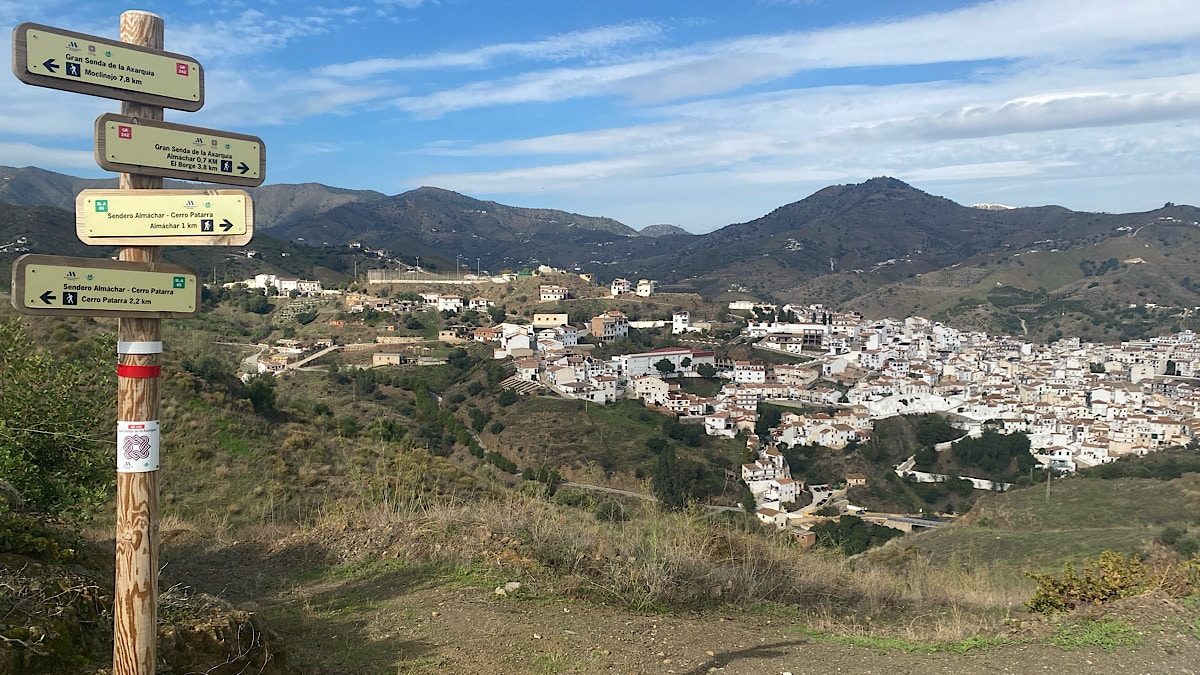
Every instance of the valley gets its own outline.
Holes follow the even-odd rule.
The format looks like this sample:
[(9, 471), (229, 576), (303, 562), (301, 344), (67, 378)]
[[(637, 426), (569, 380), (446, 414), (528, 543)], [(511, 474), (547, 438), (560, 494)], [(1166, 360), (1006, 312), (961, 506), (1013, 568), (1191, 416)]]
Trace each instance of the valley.
[[(242, 249), (168, 248), (166, 259), (195, 267), (207, 283), (196, 317), (164, 322), (162, 507), (163, 655), (178, 672), (351, 673), (422, 672), (808, 672), (834, 664), (846, 672), (1020, 672), (1031, 663), (1069, 670), (1085, 659), (1091, 672), (1176, 671), (1200, 659), (1193, 571), (1200, 535), (1195, 522), (1198, 290), (1188, 279), (1198, 227), (1194, 207), (1171, 206), (1149, 214), (1081, 214), (1053, 207), (996, 211), (962, 207), (889, 178), (835, 186), (755, 220), (705, 235), (638, 233), (610, 219), (500, 205), (429, 187), (394, 197), (316, 186), (264, 186), (266, 229)], [(108, 475), (90, 475), (80, 501), (92, 518), (49, 527), (5, 496), (5, 659), (46, 672), (94, 672), (106, 661), (104, 628), (79, 607), (111, 604), (111, 521)], [(0, 238), (21, 252), (99, 253), (70, 240), (70, 215), (45, 205), (80, 182), (7, 168), (4, 200), (40, 202), (0, 205)], [(51, 369), (111, 359), (112, 318), (17, 317), (6, 305), (0, 312), (15, 345)], [(1145, 562), (1129, 587), (1069, 611), (1046, 612), (1026, 604), (1065, 563), (1095, 571), (1105, 553)], [(21, 600), (57, 584), (80, 590), (73, 627)], [(94, 392), (99, 411), (112, 394), (110, 368), (95, 368), (60, 390)], [(37, 364), (3, 360), (11, 401), (33, 401), (21, 369)], [(19, 403), (3, 419), (47, 425), (56, 412)], [(74, 442), (95, 459), (111, 452), (106, 434), (86, 431)], [(941, 518), (932, 531), (897, 535), (900, 516)], [(24, 493), (17, 470), (30, 462), (9, 443), (6, 476)], [(81, 411), (106, 430), (111, 412)]]

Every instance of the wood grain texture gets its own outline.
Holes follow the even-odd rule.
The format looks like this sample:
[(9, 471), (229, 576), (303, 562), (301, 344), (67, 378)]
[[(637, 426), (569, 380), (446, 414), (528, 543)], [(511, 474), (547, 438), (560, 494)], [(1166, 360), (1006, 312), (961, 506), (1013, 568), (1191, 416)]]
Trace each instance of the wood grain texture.
[[(117, 493), (116, 579), (114, 601), (114, 636), (113, 675), (154, 675), (156, 667), (159, 516), (159, 471), (139, 473), (118, 473)], [(160, 412), (160, 378), (118, 378), (118, 419), (122, 421), (158, 420)], [(121, 16), (121, 41), (160, 50), (163, 46), (164, 23), (160, 17), (143, 11), (126, 11)], [(121, 318), (118, 327), (118, 341), (132, 342), (161, 341), (161, 319)], [(120, 173), (119, 186), (123, 189), (162, 189), (162, 178)], [(121, 248), (119, 259), (159, 263), (162, 249), (155, 247)], [(131, 102), (122, 102), (121, 113), (146, 119), (162, 120), (163, 109)], [(118, 363), (126, 365), (160, 365), (160, 354), (118, 355)]]

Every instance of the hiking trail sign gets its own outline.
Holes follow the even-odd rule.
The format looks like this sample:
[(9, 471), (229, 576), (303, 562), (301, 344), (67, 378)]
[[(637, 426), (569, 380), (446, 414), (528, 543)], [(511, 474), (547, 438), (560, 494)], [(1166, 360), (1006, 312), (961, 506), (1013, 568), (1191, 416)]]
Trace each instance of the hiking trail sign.
[(179, 245), (218, 245), (241, 246), (249, 242), (253, 234), (253, 205), (249, 194), (241, 190), (82, 190), (76, 198), (76, 211), (77, 234), (80, 240), (89, 245), (156, 246)]
[(265, 145), (260, 137), (114, 114), (103, 114), (95, 122), (95, 158), (100, 167), (110, 171), (143, 174), (251, 187), (262, 185), (265, 178)]
[(192, 112), (199, 110), (204, 102), (203, 70), (198, 61), (190, 57), (34, 23), (22, 23), (13, 30), (13, 71), (17, 78), (26, 84)]
[(182, 318), (194, 316), (200, 304), (201, 286), (196, 272), (183, 266), (168, 264), (27, 254), (18, 258), (13, 267), (12, 288), (12, 303), (18, 311), (28, 314), (67, 316), (106, 316), (148, 318)]

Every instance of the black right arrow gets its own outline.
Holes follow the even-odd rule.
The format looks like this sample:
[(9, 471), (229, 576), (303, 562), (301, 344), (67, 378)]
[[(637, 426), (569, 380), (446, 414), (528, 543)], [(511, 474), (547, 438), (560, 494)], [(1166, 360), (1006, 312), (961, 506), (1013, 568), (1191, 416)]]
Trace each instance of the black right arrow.
[(227, 232), (232, 229), (233, 225), (228, 219), (224, 219), (220, 226), (223, 230), (223, 231)]
[(238, 168), (241, 174), (245, 174), (249, 171), (250, 167), (244, 162), (240, 162)]
[(42, 294), (38, 297), (46, 304), (51, 304), (52, 301), (56, 299), (56, 296), (52, 294), (52, 291), (48, 290)]
[(42, 65), (51, 73), (56, 73), (56, 69), (60, 67), (53, 58), (45, 60)]

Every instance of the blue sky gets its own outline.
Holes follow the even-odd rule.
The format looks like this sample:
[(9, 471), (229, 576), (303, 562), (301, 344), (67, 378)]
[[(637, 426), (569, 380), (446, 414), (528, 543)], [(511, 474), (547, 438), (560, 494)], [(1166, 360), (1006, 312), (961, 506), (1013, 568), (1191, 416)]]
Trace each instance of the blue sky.
[[(517, 206), (544, 207), (615, 218), (635, 228), (669, 222), (698, 233), (753, 219), (827, 186), (887, 175), (961, 203), (1060, 204), (1076, 210), (1125, 212), (1155, 209), (1165, 202), (1200, 203), (1200, 12), (1194, 0), (1013, 0), (990, 2), (835, 0), (362, 0), (356, 4), (300, 2), (150, 1), (139, 3), (0, 0), (0, 21), (10, 28), (25, 20), (116, 39), (121, 10), (152, 10), (166, 21), (166, 49), (196, 57), (206, 69), (206, 104), (199, 113), (165, 112), (170, 121), (258, 135), (267, 143), (267, 183), (314, 182), (393, 194), (427, 184)], [(118, 110), (118, 102), (23, 85), (10, 75), (0, 78), (0, 165), (40, 167), (80, 176), (103, 176), (92, 155), (92, 123), (97, 115)]]

